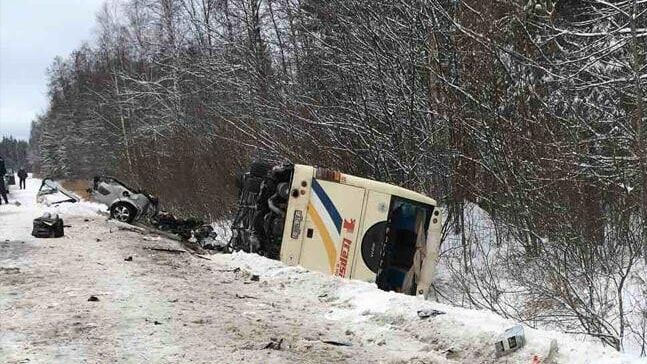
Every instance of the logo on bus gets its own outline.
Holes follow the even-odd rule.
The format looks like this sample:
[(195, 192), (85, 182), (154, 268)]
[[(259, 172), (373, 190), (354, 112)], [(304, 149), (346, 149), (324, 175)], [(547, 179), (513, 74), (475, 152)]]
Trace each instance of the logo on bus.
[(351, 239), (353, 235), (355, 228), (356, 220), (352, 219), (348, 220), (344, 219), (342, 227), (345, 236), (343, 237), (339, 260), (337, 267), (336, 275), (342, 277), (346, 277), (349, 257), (350, 253), (350, 249), (352, 245), (353, 241)]

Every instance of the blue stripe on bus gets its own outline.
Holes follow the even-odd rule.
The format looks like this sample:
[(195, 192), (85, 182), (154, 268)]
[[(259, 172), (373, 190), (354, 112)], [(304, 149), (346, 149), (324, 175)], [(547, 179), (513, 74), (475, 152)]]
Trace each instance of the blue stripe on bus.
[(342, 219), (337, 209), (331, 200), (322, 187), (317, 181), (316, 179), (313, 179), (312, 187), (314, 192), (319, 198), (322, 203), (326, 209), (336, 227), (339, 233), (340, 231), (341, 233)]

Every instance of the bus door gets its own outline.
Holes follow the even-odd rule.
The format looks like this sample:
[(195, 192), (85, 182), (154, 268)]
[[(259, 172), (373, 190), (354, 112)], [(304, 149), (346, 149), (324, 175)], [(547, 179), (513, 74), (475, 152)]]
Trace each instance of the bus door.
[(356, 245), (356, 251), (354, 255), (353, 268), (351, 278), (374, 282), (377, 273), (379, 269), (382, 256), (382, 251), (386, 238), (386, 232), (388, 216), (390, 208), (391, 195), (374, 191), (368, 191), (364, 209), (362, 224), (359, 237), (360, 243)]

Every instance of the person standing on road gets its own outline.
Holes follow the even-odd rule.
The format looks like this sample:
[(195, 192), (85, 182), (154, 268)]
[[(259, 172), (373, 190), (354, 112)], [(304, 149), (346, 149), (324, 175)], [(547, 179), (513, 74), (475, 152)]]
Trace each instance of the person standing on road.
[[(7, 205), (8, 203), (7, 193), (6, 189), (4, 177), (5, 179), (6, 169), (4, 160), (1, 155), (0, 157), (0, 195)], [(1, 206), (2, 202), (0, 199), (0, 204)]]
[(23, 167), (21, 167), (18, 172), (17, 174), (19, 178), (19, 188), (22, 189), (26, 189), (26, 178), (29, 176)]

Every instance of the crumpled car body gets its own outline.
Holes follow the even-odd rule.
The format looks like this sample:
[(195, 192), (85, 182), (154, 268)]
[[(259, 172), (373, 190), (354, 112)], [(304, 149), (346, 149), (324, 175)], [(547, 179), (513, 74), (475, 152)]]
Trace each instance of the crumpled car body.
[(37, 193), (37, 202), (42, 204), (51, 205), (63, 203), (75, 203), (80, 201), (80, 197), (68, 190), (64, 188), (57, 182), (50, 178), (43, 178), (40, 189)]
[(115, 178), (107, 176), (98, 176), (93, 179), (92, 186), (88, 191), (93, 199), (108, 206), (112, 218), (121, 222), (130, 223), (140, 220), (150, 227), (173, 234), (187, 241), (195, 240), (204, 248), (210, 248), (211, 242), (216, 239), (217, 235), (211, 226), (207, 225), (201, 220), (193, 218), (181, 219), (166, 211), (160, 211), (159, 199), (146, 192), (132, 188)]
[(129, 223), (145, 217), (149, 218), (155, 216), (158, 211), (158, 199), (148, 193), (129, 187), (124, 183), (113, 177), (105, 176), (98, 176), (93, 179), (92, 187), (88, 190), (94, 200), (108, 206), (112, 218), (119, 221)]

